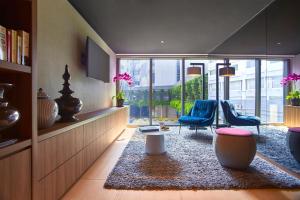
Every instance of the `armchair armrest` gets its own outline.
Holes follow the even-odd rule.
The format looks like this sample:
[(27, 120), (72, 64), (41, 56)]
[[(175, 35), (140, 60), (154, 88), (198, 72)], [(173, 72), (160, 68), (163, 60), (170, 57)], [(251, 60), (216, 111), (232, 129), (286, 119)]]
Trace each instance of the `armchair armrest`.
[(191, 115), (193, 108), (194, 107), (192, 107), (187, 115), (187, 116), (191, 116)]
[(239, 112), (236, 112), (238, 116), (242, 116), (244, 115)]

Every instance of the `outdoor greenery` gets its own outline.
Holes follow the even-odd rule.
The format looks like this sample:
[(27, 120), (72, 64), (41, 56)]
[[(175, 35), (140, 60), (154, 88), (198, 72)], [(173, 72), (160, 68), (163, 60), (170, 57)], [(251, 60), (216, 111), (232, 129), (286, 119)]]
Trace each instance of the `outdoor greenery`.
[[(181, 102), (181, 93), (182, 85), (175, 85), (169, 89), (163, 89), (153, 90), (153, 98), (152, 105), (154, 109), (157, 106), (164, 106), (168, 105), (176, 110), (178, 117), (181, 112), (182, 105)], [(193, 105), (196, 99), (202, 99), (202, 77), (198, 77), (193, 79), (186, 81), (185, 96), (185, 115), (189, 112)], [(149, 91), (145, 89), (143, 90), (126, 90), (127, 102), (129, 105), (138, 107), (140, 110), (144, 107), (149, 105)], [(206, 87), (205, 92), (205, 100), (208, 96), (208, 91)], [(205, 78), (206, 84), (207, 87), (207, 80), (209, 79)]]
[[(195, 100), (200, 99), (202, 99), (202, 77), (199, 77), (186, 81), (185, 96), (185, 114), (187, 114), (189, 112), (193, 105)], [(174, 87), (170, 89), (171, 96), (170, 107), (174, 108), (179, 114), (181, 111), (182, 106), (181, 101), (181, 85), (177, 85), (179, 86), (174, 86)], [(205, 92), (205, 99), (207, 99), (208, 95), (208, 91), (206, 87)], [(208, 80), (209, 79), (205, 78), (206, 84), (205, 84), (207, 87), (207, 82)]]

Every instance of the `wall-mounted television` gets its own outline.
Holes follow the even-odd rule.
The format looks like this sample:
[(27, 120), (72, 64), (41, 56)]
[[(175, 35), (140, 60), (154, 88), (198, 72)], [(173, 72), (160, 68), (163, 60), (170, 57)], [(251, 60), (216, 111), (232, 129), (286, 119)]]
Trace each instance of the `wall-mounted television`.
[(110, 58), (108, 54), (99, 46), (94, 42), (91, 38), (87, 37), (86, 44), (85, 61), (87, 69), (87, 76), (95, 79), (100, 80), (106, 83), (110, 82)]

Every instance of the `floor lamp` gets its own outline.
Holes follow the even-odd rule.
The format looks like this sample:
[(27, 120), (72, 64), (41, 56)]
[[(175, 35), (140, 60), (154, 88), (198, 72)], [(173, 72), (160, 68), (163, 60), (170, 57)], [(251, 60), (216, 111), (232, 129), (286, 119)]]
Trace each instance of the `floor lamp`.
[[(205, 63), (190, 63), (191, 67), (187, 68), (187, 75), (189, 76), (193, 76), (197, 77), (201, 75), (202, 73), (202, 98), (204, 101), (205, 97)], [(199, 67), (200, 66), (202, 67)]]
[[(234, 67), (230, 67), (231, 63), (217, 63), (216, 66), (216, 99), (217, 103), (216, 116), (216, 128), (220, 127), (219, 126), (219, 76), (229, 77), (230, 76), (234, 76), (235, 74), (235, 69)], [(219, 69), (219, 66), (224, 66), (224, 67)]]

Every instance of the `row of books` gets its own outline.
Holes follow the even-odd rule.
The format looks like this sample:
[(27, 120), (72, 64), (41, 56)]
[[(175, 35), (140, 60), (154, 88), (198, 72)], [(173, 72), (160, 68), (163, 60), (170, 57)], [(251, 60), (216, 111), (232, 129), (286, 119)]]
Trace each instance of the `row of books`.
[(29, 33), (26, 32), (22, 30), (18, 30), (8, 29), (0, 25), (0, 60), (2, 60), (22, 65), (29, 65)]

